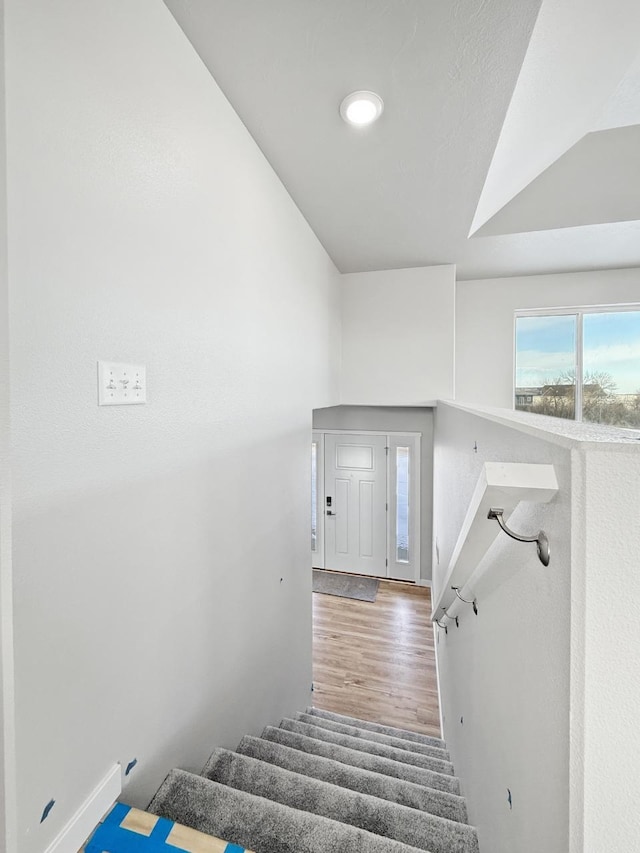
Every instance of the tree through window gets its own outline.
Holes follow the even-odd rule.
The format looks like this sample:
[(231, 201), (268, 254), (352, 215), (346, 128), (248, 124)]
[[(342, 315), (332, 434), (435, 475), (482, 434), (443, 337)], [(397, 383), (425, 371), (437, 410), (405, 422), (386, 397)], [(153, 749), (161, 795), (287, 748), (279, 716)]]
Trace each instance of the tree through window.
[(580, 311), (570, 313), (516, 315), (516, 342), (515, 409), (559, 417), (640, 429), (640, 310), (610, 311)]

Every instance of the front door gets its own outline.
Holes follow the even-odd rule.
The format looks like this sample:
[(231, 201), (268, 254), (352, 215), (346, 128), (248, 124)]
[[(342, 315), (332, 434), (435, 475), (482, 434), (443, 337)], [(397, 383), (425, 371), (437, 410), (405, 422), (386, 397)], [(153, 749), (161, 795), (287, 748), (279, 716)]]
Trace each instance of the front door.
[(386, 436), (348, 434), (326, 434), (325, 439), (325, 568), (342, 571), (386, 577), (387, 529), (387, 485)]

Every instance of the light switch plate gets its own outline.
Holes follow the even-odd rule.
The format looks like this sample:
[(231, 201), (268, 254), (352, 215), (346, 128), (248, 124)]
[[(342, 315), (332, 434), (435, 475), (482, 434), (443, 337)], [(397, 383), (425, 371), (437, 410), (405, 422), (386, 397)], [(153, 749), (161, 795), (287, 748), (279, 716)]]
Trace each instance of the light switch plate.
[(107, 362), (99, 361), (98, 366), (98, 405), (137, 405), (146, 403), (146, 369), (145, 365)]

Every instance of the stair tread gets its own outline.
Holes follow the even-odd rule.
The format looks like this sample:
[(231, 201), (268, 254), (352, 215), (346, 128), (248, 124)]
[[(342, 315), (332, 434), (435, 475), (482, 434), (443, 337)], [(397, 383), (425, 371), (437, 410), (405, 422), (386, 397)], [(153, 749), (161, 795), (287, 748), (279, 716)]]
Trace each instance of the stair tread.
[(354, 726), (407, 740), (414, 740), (417, 742), (441, 748), (446, 749), (446, 742), (440, 738), (389, 725), (367, 720), (364, 720), (311, 706), (306, 708), (306, 713), (326, 719), (333, 720), (336, 722)]
[(334, 732), (322, 727), (285, 718), (280, 723), (279, 727), (300, 733), (316, 739), (336, 743), (357, 750), (428, 769), (444, 774), (453, 775), (453, 765), (449, 762), (422, 754), (390, 746), (373, 741)]
[(355, 726), (349, 725), (315, 715), (299, 713), (295, 716), (298, 721), (322, 727), (332, 731), (388, 745), (397, 748), (420, 753), (450, 762), (449, 752), (443, 748), (374, 731)]
[(459, 781), (455, 776), (441, 773), (350, 748), (329, 742), (319, 740), (294, 732), (270, 726), (266, 726), (262, 733), (261, 739), (283, 744), (307, 753), (319, 755), (350, 766), (355, 766), (438, 790), (459, 794)]
[(297, 773), (309, 776), (353, 790), (379, 797), (396, 803), (463, 823), (468, 822), (465, 798), (446, 792), (370, 770), (345, 764), (334, 759), (306, 752), (278, 743), (251, 736), (244, 736), (236, 749), (237, 752), (274, 764)]
[(368, 831), (434, 853), (477, 853), (477, 834), (474, 827), (383, 799), (298, 773), (231, 750), (220, 748), (214, 750), (202, 774), (209, 779), (243, 792)]
[(149, 805), (149, 811), (198, 830), (261, 853), (324, 853), (334, 850), (344, 853), (419, 853), (419, 849), (328, 818), (286, 806), (268, 799), (244, 792), (182, 770), (171, 770)]

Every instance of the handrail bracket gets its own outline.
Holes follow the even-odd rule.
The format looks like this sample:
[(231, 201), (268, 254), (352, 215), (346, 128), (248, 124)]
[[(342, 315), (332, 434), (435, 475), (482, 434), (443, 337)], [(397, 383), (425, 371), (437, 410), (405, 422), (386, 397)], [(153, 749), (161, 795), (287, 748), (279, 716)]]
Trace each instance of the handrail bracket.
[(548, 566), (550, 561), (550, 551), (548, 538), (544, 531), (540, 530), (535, 536), (524, 536), (516, 533), (508, 527), (503, 517), (504, 511), (502, 508), (495, 508), (491, 507), (488, 513), (488, 519), (495, 519), (503, 531), (514, 540), (524, 542), (535, 542), (537, 547), (537, 553), (540, 560), (544, 566)]

